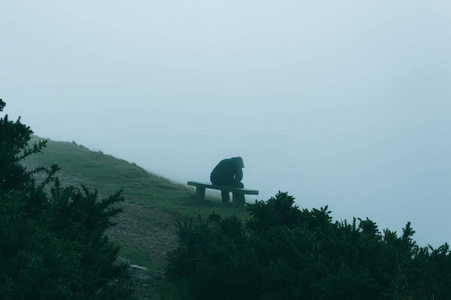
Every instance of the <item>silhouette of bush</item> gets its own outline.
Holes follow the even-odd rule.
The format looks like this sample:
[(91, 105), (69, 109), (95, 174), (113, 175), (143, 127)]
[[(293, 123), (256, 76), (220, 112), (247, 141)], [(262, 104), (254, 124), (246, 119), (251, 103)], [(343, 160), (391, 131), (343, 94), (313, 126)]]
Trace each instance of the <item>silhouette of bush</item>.
[[(110, 225), (110, 219), (122, 210), (114, 206), (122, 200), (121, 190), (105, 199), (98, 200), (97, 192), (90, 191), (85, 187), (77, 188), (72, 186), (62, 187), (56, 176), (58, 169), (56, 165), (49, 168), (40, 167), (32, 171), (27, 171), (21, 164), (22, 160), (32, 154), (39, 153), (45, 145), (46, 141), (40, 141), (32, 146), (28, 145), (32, 132), (30, 128), (20, 122), (20, 118), (15, 122), (10, 121), (6, 114), (0, 121), (0, 294), (2, 299), (128, 299), (130, 290), (125, 265), (114, 265), (119, 248), (114, 246), (103, 233)], [(39, 173), (43, 179), (38, 182), (33, 176)], [(6, 104), (0, 99), (0, 112)]]
[(450, 251), (447, 243), (438, 249), (418, 247), (412, 238), (414, 231), (408, 222), (401, 237), (388, 230), (381, 233), (374, 221), (354, 218), (351, 224), (346, 221), (334, 223), (327, 208), (303, 210), (294, 205), (294, 198), (286, 193), (280, 193), (266, 202), (258, 201), (248, 207), (249, 217), (244, 223), (234, 217), (224, 218), (212, 213), (207, 220), (198, 219), (178, 225), (179, 247), (169, 254), (167, 273), (169, 279), (177, 283), (193, 299), (451, 299), (451, 266)]

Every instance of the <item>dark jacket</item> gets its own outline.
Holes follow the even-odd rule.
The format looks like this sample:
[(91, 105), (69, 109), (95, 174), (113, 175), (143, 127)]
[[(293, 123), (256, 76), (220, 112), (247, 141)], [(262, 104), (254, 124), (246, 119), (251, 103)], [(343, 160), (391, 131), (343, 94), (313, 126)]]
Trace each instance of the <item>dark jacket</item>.
[(243, 187), (241, 181), (243, 178), (243, 173), (242, 168), (244, 168), (244, 164), (241, 157), (235, 157), (233, 158), (225, 159), (219, 162), (219, 163), (213, 170), (210, 177), (212, 183), (216, 185), (237, 186)]

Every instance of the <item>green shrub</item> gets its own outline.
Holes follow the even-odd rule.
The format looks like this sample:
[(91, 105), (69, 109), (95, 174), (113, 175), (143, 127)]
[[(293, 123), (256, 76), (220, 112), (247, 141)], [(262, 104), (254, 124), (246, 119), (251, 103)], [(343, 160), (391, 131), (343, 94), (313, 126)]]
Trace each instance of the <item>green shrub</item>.
[[(27, 171), (20, 162), (29, 155), (40, 152), (45, 145), (45, 141), (41, 141), (30, 147), (28, 143), (32, 133), (31, 129), (19, 121), (10, 122), (7, 115), (0, 119), (0, 296), (5, 299), (129, 299), (130, 284), (125, 265), (114, 265), (119, 249), (110, 242), (104, 233), (110, 225), (110, 219), (122, 210), (115, 205), (123, 200), (121, 190), (105, 199), (98, 199), (97, 192), (90, 191), (85, 187), (77, 188), (72, 186), (62, 187), (56, 177), (57, 166)], [(33, 177), (39, 173), (43, 179), (38, 181)], [(0, 99), (0, 112), (6, 104)]]
[(333, 223), (328, 208), (301, 210), (294, 204), (294, 198), (285, 193), (280, 193), (266, 202), (258, 201), (248, 207), (250, 216), (245, 223), (233, 217), (223, 219), (214, 213), (205, 221), (201, 219), (178, 225), (179, 247), (168, 255), (169, 264), (167, 271), (168, 278), (176, 282), (193, 299), (451, 299), (451, 266), (450, 251), (447, 244), (437, 249), (418, 247), (412, 238), (414, 231), (408, 222), (401, 237), (386, 229), (382, 235), (372, 220), (353, 219), (352, 225), (345, 221)]

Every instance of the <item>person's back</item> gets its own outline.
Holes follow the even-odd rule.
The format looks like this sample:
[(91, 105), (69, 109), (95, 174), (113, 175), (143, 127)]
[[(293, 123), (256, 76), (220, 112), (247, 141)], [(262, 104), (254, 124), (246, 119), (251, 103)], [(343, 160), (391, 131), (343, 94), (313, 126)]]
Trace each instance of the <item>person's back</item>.
[(234, 157), (222, 160), (213, 170), (211, 174), (210, 179), (213, 184), (218, 185), (238, 187), (244, 187), (243, 183), (241, 183), (243, 176), (242, 168), (244, 168), (244, 163), (241, 157)]

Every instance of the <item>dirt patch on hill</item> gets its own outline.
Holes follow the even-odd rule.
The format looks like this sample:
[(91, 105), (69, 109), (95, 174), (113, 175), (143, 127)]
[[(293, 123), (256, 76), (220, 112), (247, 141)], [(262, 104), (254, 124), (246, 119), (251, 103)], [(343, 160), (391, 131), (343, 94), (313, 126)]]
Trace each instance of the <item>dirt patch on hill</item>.
[(160, 209), (150, 209), (140, 204), (126, 203), (121, 205), (125, 210), (117, 216), (114, 221), (118, 224), (108, 229), (107, 234), (119, 242), (122, 246), (129, 247), (134, 246), (148, 252), (154, 264), (161, 267), (166, 265), (166, 252), (174, 250), (177, 246), (176, 228), (175, 226), (176, 220), (173, 215)]
[(176, 220), (172, 214), (166, 212), (159, 208), (153, 209), (148, 208), (140, 204), (132, 203), (126, 200), (121, 206), (125, 209), (114, 220), (117, 224), (107, 230), (107, 235), (116, 241), (121, 247), (131, 249), (137, 249), (151, 260), (150, 265), (143, 266), (144, 262), (134, 261), (132, 257), (125, 257), (130, 262), (130, 273), (134, 282), (134, 294), (138, 299), (163, 300), (169, 299), (166, 294), (161, 292), (161, 285), (164, 280), (164, 269), (167, 263), (166, 257), (166, 253), (173, 250), (177, 247)]

